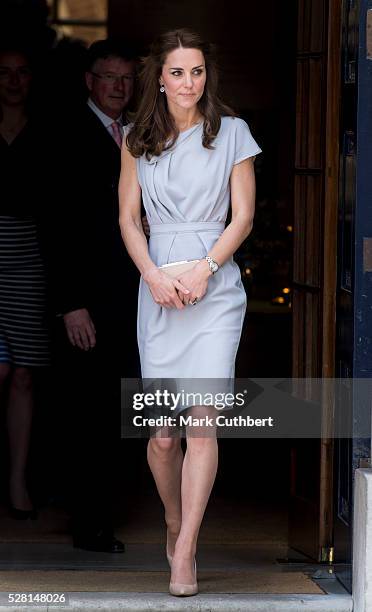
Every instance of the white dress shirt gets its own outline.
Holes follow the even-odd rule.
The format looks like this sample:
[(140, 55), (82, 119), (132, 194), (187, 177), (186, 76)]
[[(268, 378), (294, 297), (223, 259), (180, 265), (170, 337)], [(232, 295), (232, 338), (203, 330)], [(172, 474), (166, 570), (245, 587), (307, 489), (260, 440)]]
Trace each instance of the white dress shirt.
[[(114, 120), (98, 108), (91, 98), (88, 98), (87, 104), (96, 115), (105, 127), (109, 132), (114, 139), (114, 135), (112, 129), (112, 123), (116, 120)], [(121, 116), (116, 121), (119, 125), (122, 136), (123, 134), (123, 121)]]

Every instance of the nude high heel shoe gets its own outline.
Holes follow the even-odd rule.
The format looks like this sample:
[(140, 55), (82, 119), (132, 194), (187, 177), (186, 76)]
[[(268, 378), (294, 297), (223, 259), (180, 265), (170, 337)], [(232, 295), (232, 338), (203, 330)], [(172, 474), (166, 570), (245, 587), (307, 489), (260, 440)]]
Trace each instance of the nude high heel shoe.
[(170, 582), (169, 587), (169, 591), (171, 595), (178, 596), (189, 596), (196, 595), (198, 592), (197, 574), (196, 567), (196, 561), (194, 557), (194, 564), (195, 582), (192, 584), (186, 584), (175, 582)]
[(167, 533), (166, 550), (166, 555), (168, 562), (170, 568), (172, 563), (173, 557), (168, 551), (169, 551), (168, 544), (168, 531), (167, 529)]
[(172, 562), (173, 560), (173, 556), (169, 554), (168, 549), (166, 549), (166, 554), (169, 566), (171, 567)]

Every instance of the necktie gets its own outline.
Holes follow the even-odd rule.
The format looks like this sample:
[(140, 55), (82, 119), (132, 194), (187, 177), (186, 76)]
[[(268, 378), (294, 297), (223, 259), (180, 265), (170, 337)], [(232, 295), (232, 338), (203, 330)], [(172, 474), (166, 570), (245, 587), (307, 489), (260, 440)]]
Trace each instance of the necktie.
[(122, 133), (120, 128), (120, 124), (116, 121), (114, 121), (111, 125), (112, 133), (113, 137), (120, 149), (122, 145)]

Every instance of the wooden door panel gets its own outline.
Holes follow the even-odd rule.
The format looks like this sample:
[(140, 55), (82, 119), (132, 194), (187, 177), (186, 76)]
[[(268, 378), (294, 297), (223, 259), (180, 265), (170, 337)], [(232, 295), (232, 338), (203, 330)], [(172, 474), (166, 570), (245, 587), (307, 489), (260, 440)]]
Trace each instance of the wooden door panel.
[[(334, 376), (335, 313), (336, 269), (336, 236), (338, 193), (339, 108), (341, 25), (341, 3), (337, 0), (298, 0), (296, 134), (294, 208), (293, 318), (293, 378), (320, 378), (324, 376)], [(319, 560), (327, 558), (332, 545), (332, 440), (325, 438), (321, 440), (299, 440), (294, 442), (292, 450), (292, 477), (290, 502), (289, 543), (291, 547)], [(323, 429), (329, 433), (332, 429), (330, 407), (324, 401), (322, 416)]]
[(320, 370), (321, 362), (321, 355), (319, 351), (320, 341), (321, 320), (320, 311), (320, 298), (318, 293), (306, 292), (305, 310), (306, 350), (304, 366), (304, 378), (315, 378)]
[(293, 366), (296, 370), (296, 378), (302, 378), (311, 377), (316, 379), (320, 364), (320, 356), (318, 351), (320, 338), (320, 305), (318, 293), (305, 292), (301, 289), (294, 288), (293, 315)]
[(293, 278), (294, 282), (316, 288), (320, 289), (322, 242), (321, 206), (322, 186), (322, 177), (318, 175), (298, 175), (295, 178), (294, 228), (293, 249), (294, 247)]
[(320, 170), (322, 161), (324, 140), (323, 141), (322, 126), (323, 114), (322, 101), (324, 62), (324, 57), (299, 57), (297, 65), (297, 82), (296, 125), (296, 134), (302, 136), (296, 138), (295, 164), (297, 169), (303, 168), (307, 170)]
[(322, 53), (324, 44), (325, 5), (324, 0), (303, 0), (298, 2), (298, 19), (297, 42), (297, 49), (298, 53)]

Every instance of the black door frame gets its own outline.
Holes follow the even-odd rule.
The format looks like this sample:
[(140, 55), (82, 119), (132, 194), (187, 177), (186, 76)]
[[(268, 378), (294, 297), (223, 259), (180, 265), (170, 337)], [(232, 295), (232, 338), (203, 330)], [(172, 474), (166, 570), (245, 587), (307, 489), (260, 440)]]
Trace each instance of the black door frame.
[[(350, 379), (350, 384), (344, 384), (350, 396), (350, 417), (356, 430), (361, 422), (368, 422), (370, 431), (371, 417), (369, 406), (360, 401), (355, 379), (372, 377), (372, 346), (371, 342), (372, 314), (372, 140), (372, 59), (368, 59), (366, 41), (368, 9), (372, 12), (372, 0), (343, 0), (343, 24), (342, 91), (343, 109), (341, 120), (340, 183), (337, 330), (336, 363), (336, 377)], [(336, 575), (351, 593), (352, 581), (351, 565), (352, 558), (353, 490), (355, 471), (371, 458), (371, 438), (361, 438), (356, 435), (351, 438), (335, 440), (335, 481), (336, 485), (334, 543), (335, 561), (346, 563), (342, 569), (336, 569)]]

